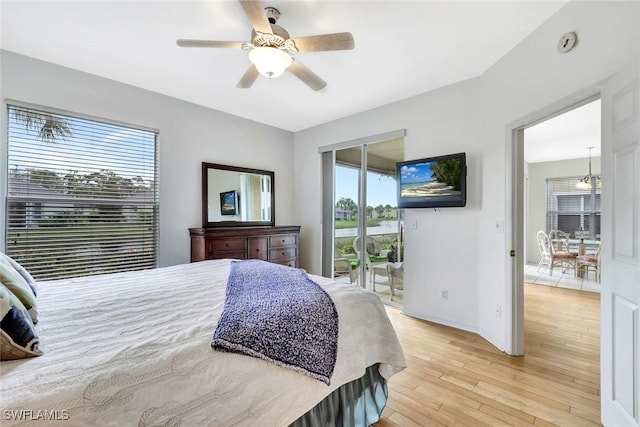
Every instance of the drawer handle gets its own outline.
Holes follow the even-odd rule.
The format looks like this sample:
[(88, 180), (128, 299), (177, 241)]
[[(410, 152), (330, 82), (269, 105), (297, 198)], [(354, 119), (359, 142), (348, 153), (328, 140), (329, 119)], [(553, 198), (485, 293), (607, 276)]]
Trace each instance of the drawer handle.
[(259, 248), (258, 249), (257, 247), (256, 252), (259, 252)]
[(282, 252), (282, 255), (285, 255), (285, 252)]
[(229, 247), (229, 244), (227, 242), (226, 247)]
[(282, 243), (286, 242), (284, 241), (286, 240), (282, 239)]

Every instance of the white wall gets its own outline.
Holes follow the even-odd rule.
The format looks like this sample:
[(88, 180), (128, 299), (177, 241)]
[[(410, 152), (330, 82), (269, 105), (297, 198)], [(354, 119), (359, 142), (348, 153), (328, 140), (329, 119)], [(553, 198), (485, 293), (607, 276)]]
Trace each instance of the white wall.
[[(579, 159), (547, 162), (529, 163), (528, 167), (529, 187), (529, 197), (526, 203), (528, 207), (528, 220), (525, 224), (525, 228), (526, 262), (536, 264), (540, 259), (537, 243), (536, 234), (538, 230), (546, 230), (546, 180), (549, 178), (584, 177), (588, 172), (588, 159)], [(600, 164), (600, 157), (592, 157), (592, 173), (598, 175), (601, 173)]]
[[(406, 128), (405, 155), (407, 159), (464, 151), (468, 154), (468, 207), (434, 210), (416, 209), (407, 211), (407, 223), (416, 218), (419, 229), (406, 231), (405, 306), (406, 313), (479, 332), (501, 349), (505, 347), (507, 326), (504, 317), (496, 316), (496, 306), (504, 308), (510, 283), (507, 277), (508, 250), (504, 234), (496, 231), (496, 222), (505, 220), (507, 210), (506, 179), (507, 125), (561, 99), (593, 85), (611, 75), (631, 58), (639, 54), (638, 31), (639, 3), (597, 2), (571, 2), (480, 77), (297, 133), (295, 139), (296, 203), (296, 217), (302, 225), (303, 264), (312, 272), (320, 273), (321, 223), (321, 162), (316, 149), (320, 146)], [(563, 56), (556, 51), (557, 40), (567, 31), (577, 31), (579, 43), (575, 50)], [(449, 289), (448, 302), (442, 302), (439, 295), (442, 289)]]
[[(1, 81), (3, 100), (15, 100), (132, 124), (159, 130), (160, 240), (159, 266), (189, 262), (190, 252), (188, 227), (202, 227), (201, 204), (201, 161), (275, 171), (276, 221), (280, 226), (293, 224), (293, 147), (293, 135), (289, 132), (107, 79), (0, 50)], [(3, 159), (0, 168), (0, 198), (4, 200), (6, 188), (6, 136), (0, 139), (0, 151)], [(6, 119), (3, 113), (1, 135), (6, 135)], [(4, 236), (5, 221), (1, 221), (0, 235)], [(0, 218), (5, 218), (3, 201), (0, 208)]]
[[(471, 106), (463, 117), (459, 113), (468, 93), (476, 90), (471, 83), (463, 83), (448, 88), (432, 92), (427, 96), (416, 97), (295, 134), (296, 172), (310, 177), (321, 172), (317, 147), (329, 144), (404, 128), (408, 129), (405, 139), (405, 155), (407, 159), (466, 151), (468, 168), (467, 189), (467, 208), (406, 210), (405, 224), (410, 224), (415, 217), (418, 222), (417, 230), (405, 229), (405, 283), (410, 284), (405, 290), (404, 311), (474, 331), (477, 324), (477, 258), (475, 254), (478, 215), (482, 208), (481, 180), (482, 176), (480, 159), (482, 148), (479, 140), (470, 137), (460, 120), (470, 121), (473, 128), (478, 125)], [(319, 253), (320, 241), (320, 200), (316, 195), (321, 193), (319, 179), (297, 181), (296, 196), (302, 199), (296, 217), (305, 219), (302, 224), (304, 252), (303, 263), (313, 271), (320, 271)], [(440, 269), (443, 254), (451, 254), (447, 264), (454, 260), (464, 261), (464, 268)], [(443, 288), (448, 290), (449, 299), (447, 304), (440, 303), (440, 292)], [(461, 316), (453, 318), (448, 314), (453, 307), (459, 307)]]

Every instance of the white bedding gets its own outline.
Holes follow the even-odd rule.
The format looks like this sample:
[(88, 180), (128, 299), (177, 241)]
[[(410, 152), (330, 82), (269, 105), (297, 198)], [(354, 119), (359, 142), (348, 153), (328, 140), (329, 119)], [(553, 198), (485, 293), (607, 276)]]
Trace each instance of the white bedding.
[[(285, 426), (292, 422), (341, 385), (362, 376), (366, 367), (379, 362), (381, 374), (387, 379), (406, 366), (402, 350), (382, 304), (375, 293), (317, 276), (310, 277), (325, 288), (333, 299), (339, 314), (338, 357), (330, 385), (253, 357), (214, 351), (210, 346), (211, 338), (222, 310), (230, 260), (215, 260), (143, 271), (39, 283), (38, 301), (41, 317), (37, 327), (45, 354), (35, 358), (0, 363), (1, 425), (43, 425), (42, 420), (20, 422), (8, 420), (19, 414), (28, 418), (47, 417), (67, 418), (63, 425), (102, 425), (125, 426), (134, 425), (237, 426)], [(6, 412), (28, 410), (33, 412)]]

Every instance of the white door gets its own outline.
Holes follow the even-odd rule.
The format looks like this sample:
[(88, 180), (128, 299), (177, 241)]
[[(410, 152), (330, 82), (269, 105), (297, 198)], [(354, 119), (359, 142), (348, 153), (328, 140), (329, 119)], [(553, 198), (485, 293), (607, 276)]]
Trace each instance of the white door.
[(639, 100), (640, 58), (607, 81), (602, 90), (602, 162), (603, 186), (607, 187), (603, 194), (602, 217), (602, 235), (603, 246), (601, 256), (602, 269), (601, 310), (601, 404), (603, 425), (612, 427), (640, 426), (640, 169), (640, 109)]

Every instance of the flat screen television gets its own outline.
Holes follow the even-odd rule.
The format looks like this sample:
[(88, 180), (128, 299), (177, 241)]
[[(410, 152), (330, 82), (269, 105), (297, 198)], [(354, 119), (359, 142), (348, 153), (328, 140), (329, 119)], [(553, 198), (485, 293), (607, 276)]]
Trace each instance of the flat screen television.
[(398, 208), (427, 208), (450, 207), (464, 207), (466, 203), (466, 153), (461, 153), (452, 154), (400, 162), (396, 163), (396, 172), (398, 203)]

